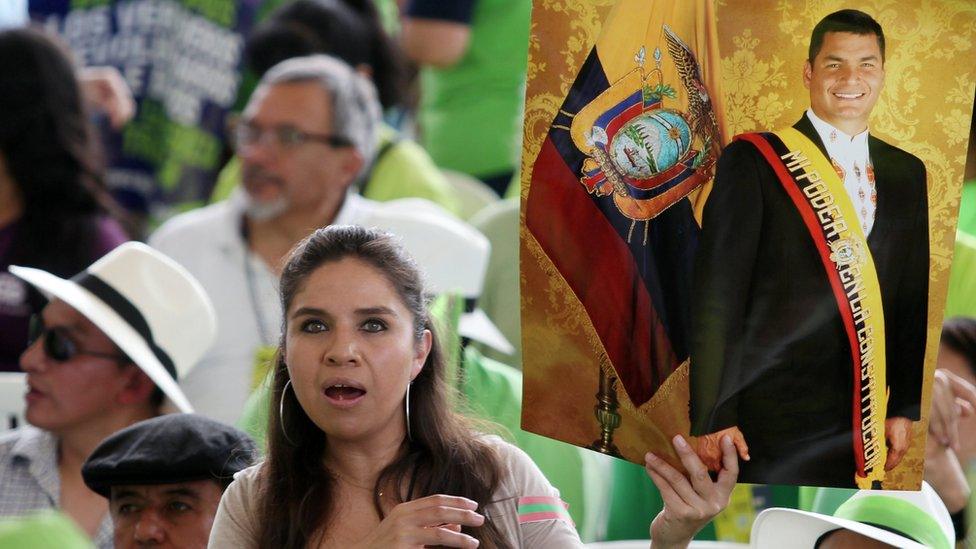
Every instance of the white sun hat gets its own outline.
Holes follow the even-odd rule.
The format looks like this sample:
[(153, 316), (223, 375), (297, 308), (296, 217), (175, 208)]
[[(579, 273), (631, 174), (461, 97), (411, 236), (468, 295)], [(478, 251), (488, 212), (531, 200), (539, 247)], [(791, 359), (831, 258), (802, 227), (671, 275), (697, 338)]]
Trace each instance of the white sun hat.
[(954, 546), (955, 534), (950, 514), (932, 487), (923, 482), (921, 491), (860, 490), (837, 509), (833, 516), (785, 508), (770, 508), (759, 514), (752, 527), (751, 548), (812, 549), (820, 537), (833, 530), (846, 529), (895, 547), (912, 549), (921, 548), (950, 549)]
[(180, 411), (192, 413), (192, 406), (176, 383), (190, 370), (213, 343), (216, 333), (216, 315), (211, 301), (198, 281), (174, 260), (142, 243), (127, 242), (114, 249), (70, 280), (61, 278), (39, 269), (11, 265), (8, 271), (34, 286), (49, 298), (57, 298), (75, 309), (91, 321), (146, 373)]

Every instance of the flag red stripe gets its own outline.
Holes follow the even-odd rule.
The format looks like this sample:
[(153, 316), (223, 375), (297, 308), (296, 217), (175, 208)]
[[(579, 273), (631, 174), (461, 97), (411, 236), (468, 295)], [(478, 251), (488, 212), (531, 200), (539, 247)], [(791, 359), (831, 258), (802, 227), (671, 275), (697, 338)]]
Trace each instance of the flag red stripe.
[[(606, 131), (608, 137), (611, 141), (622, 126), (643, 112), (643, 103), (639, 101), (633, 105), (632, 105), (613, 118), (609, 124), (607, 124)], [(610, 144), (609, 142), (606, 147), (609, 148)]]
[[(665, 327), (657, 315), (629, 248), (571, 171), (551, 141), (547, 138), (534, 165), (532, 181), (526, 207), (526, 225), (583, 304), (631, 401), (637, 406), (649, 400), (655, 390), (677, 365)], [(643, 238), (643, 228), (639, 224), (634, 233), (634, 238)]]

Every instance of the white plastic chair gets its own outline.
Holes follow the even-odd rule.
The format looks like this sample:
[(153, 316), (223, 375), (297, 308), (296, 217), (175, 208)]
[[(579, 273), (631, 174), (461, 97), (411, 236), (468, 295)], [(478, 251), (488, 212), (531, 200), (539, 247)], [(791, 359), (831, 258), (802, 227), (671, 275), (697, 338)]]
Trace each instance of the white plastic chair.
[(501, 199), (490, 187), (476, 178), (467, 174), (450, 170), (442, 170), (443, 174), (455, 190), (460, 202), (461, 216), (465, 221), (469, 219), (488, 205)]
[(25, 404), (24, 397), (27, 391), (26, 374), (19, 372), (0, 372), (0, 432), (21, 426), (25, 424), (24, 414), (25, 410)]
[[(490, 251), (489, 240), (477, 230), (430, 202), (416, 199), (405, 199), (387, 202), (378, 206), (362, 224), (387, 230), (400, 237), (406, 250), (417, 262), (424, 271), (428, 287), (434, 293), (454, 292), (468, 299), (477, 299), (482, 293)], [(485, 344), (504, 353), (510, 354), (514, 349), (511, 344), (481, 309), (476, 309), (461, 316), (458, 331), (460, 335)]]
[(485, 278), (485, 285), (480, 302), (487, 315), (513, 345), (514, 353), (505, 356), (487, 350), (487, 356), (521, 369), (522, 363), (520, 317), (519, 242), (519, 201), (517, 197), (499, 201), (489, 205), (471, 219), (470, 223), (490, 240), (491, 246), (490, 258)]

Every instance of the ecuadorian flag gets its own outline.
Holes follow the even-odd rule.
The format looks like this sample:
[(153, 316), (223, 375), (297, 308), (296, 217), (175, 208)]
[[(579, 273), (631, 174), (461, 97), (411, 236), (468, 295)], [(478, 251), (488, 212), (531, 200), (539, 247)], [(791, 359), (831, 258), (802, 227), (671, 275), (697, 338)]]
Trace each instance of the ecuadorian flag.
[(669, 374), (689, 358), (691, 271), (700, 223), (700, 214), (721, 148), (727, 140), (721, 106), (720, 73), (714, 6), (710, 0), (667, 1), (621, 0), (613, 7), (592, 50), (583, 64), (551, 125), (533, 166), (525, 213), (526, 228), (576, 295), (599, 336), (613, 370), (630, 401), (638, 407), (650, 400)]

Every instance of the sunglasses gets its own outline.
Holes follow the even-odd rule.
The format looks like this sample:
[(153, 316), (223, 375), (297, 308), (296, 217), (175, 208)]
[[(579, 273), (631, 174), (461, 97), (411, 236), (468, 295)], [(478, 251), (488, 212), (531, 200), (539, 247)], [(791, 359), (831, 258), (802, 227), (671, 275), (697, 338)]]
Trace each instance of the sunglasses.
[(31, 316), (29, 326), (28, 347), (39, 339), (43, 339), (42, 348), (48, 357), (57, 362), (67, 362), (78, 356), (89, 356), (103, 358), (125, 363), (132, 362), (129, 358), (123, 354), (102, 353), (80, 350), (63, 328), (49, 328), (45, 326), (41, 317), (35, 314)]

